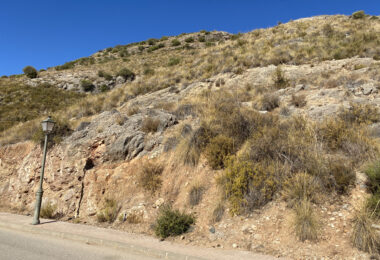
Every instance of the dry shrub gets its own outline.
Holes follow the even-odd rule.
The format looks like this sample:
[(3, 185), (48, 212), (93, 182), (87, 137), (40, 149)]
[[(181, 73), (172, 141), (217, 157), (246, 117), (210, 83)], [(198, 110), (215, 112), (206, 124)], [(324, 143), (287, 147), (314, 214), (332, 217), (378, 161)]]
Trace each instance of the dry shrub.
[(305, 172), (301, 172), (296, 174), (285, 182), (284, 186), (283, 195), (284, 199), (287, 201), (289, 206), (292, 207), (300, 203), (305, 200), (312, 202), (317, 202), (320, 194), (321, 194), (321, 186), (320, 181), (316, 177), (309, 174)]
[(218, 203), (218, 204), (213, 211), (211, 219), (211, 223), (216, 223), (220, 221), (221, 221), (222, 218), (224, 213), (225, 209), (224, 205), (222, 203)]
[(55, 217), (55, 212), (57, 208), (58, 207), (51, 202), (49, 201), (45, 203), (44, 203), (41, 208), (40, 212), (40, 216), (41, 218), (54, 219)]
[(162, 182), (161, 175), (164, 169), (165, 168), (161, 165), (153, 162), (147, 161), (141, 166), (139, 174), (139, 180), (140, 184), (144, 189), (153, 193), (160, 189)]
[(205, 153), (207, 160), (210, 165), (212, 169), (223, 169), (224, 167), (224, 162), (227, 156), (231, 155), (234, 151), (234, 146), (233, 139), (222, 135), (218, 135), (210, 140), (210, 142), (205, 149)]
[(379, 236), (372, 226), (373, 222), (371, 218), (371, 213), (365, 207), (357, 212), (353, 220), (354, 224), (352, 233), (352, 237), (351, 237), (353, 245), (360, 250), (367, 252), (371, 254), (378, 254), (380, 247), (380, 241)]
[(188, 198), (189, 205), (194, 206), (199, 204), (201, 200), (205, 189), (204, 188), (204, 187), (198, 184), (196, 184), (191, 187)]
[(97, 221), (100, 222), (105, 222), (112, 223), (116, 220), (118, 212), (119, 212), (120, 208), (117, 203), (115, 199), (107, 198), (106, 197), (103, 208), (97, 215)]
[(301, 108), (305, 106), (307, 102), (306, 101), (306, 96), (304, 94), (294, 95), (294, 93), (291, 97), (291, 99), (290, 103), (296, 107)]
[(125, 221), (130, 224), (138, 224), (143, 222), (143, 213), (141, 212), (131, 212), (126, 216)]
[(350, 161), (346, 158), (342, 159), (339, 158), (330, 162), (329, 168), (331, 173), (334, 178), (334, 182), (333, 185), (338, 193), (341, 194), (347, 194), (350, 187), (355, 184), (356, 176), (353, 166)]
[(369, 191), (373, 194), (380, 194), (380, 160), (379, 160), (368, 165), (365, 170), (365, 174), (367, 175), (367, 181), (366, 185), (367, 185)]
[(361, 105), (363, 104), (351, 104), (351, 107), (348, 109), (341, 109), (339, 116), (343, 121), (348, 122), (352, 124), (354, 123), (359, 124), (368, 124), (375, 123), (380, 121), (380, 113), (378, 108), (373, 106), (369, 104)]
[(280, 104), (279, 97), (277, 94), (271, 93), (265, 93), (260, 100), (260, 109), (263, 110), (271, 111), (276, 108), (279, 107)]
[(285, 88), (289, 86), (289, 82), (285, 77), (283, 72), (280, 66), (277, 66), (276, 70), (273, 76), (274, 85), (277, 89), (281, 89)]
[(160, 124), (160, 121), (161, 120), (150, 117), (145, 117), (142, 123), (141, 130), (146, 133), (153, 133), (157, 131)]
[(312, 205), (308, 200), (304, 200), (295, 206), (294, 210), (295, 214), (293, 222), (293, 228), (295, 233), (300, 241), (304, 241), (307, 240), (312, 241), (317, 240), (318, 236), (318, 232), (319, 226), (318, 220), (316, 216), (313, 212)]
[(135, 105), (131, 105), (133, 106), (128, 107), (127, 111), (127, 115), (130, 116), (134, 115), (140, 112), (140, 110), (138, 106)]
[(183, 163), (183, 164), (195, 166), (197, 165), (202, 151), (207, 145), (212, 135), (212, 133), (209, 128), (205, 126), (201, 126), (193, 132), (188, 136), (182, 139), (180, 143), (177, 148), (177, 150), (179, 161)]

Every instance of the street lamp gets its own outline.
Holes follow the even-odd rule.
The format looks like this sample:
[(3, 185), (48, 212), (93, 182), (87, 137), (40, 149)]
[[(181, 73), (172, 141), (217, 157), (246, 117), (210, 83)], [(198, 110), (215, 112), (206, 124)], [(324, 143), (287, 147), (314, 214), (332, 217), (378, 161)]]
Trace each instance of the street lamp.
[(32, 224), (35, 225), (40, 224), (40, 220), (39, 219), (41, 206), (43, 191), (42, 187), (43, 183), (44, 172), (46, 156), (48, 137), (48, 135), (52, 132), (55, 122), (51, 119), (50, 115), (47, 119), (41, 122), (43, 132), (45, 133), (45, 138), (43, 154), (42, 169), (41, 168), (40, 183), (39, 188), (36, 194), (36, 201), (34, 217)]

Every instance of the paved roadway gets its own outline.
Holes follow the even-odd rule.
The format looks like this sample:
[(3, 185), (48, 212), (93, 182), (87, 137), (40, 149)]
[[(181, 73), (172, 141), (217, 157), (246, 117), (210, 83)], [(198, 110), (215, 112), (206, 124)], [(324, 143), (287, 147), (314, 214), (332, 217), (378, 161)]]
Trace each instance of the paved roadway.
[(0, 228), (0, 260), (68, 260), (66, 259), (74, 260), (145, 260), (159, 259), (139, 255), (135, 255), (114, 249), (97, 246), (89, 245), (82, 243), (66, 240), (21, 232)]

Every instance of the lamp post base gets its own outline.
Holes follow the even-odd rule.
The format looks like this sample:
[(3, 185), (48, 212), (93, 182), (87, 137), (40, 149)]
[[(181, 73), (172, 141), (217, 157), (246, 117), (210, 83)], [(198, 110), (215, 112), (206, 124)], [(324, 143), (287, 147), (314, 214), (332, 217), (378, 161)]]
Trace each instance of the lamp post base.
[(42, 199), (43, 192), (42, 190), (38, 190), (36, 194), (36, 203), (34, 217), (32, 224), (33, 225), (41, 224), (39, 219), (40, 215), (40, 211)]

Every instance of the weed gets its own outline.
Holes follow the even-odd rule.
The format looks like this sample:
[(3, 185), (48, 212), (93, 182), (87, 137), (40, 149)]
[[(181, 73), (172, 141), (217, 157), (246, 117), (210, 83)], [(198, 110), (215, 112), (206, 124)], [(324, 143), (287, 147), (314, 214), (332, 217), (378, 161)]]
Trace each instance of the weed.
[(317, 218), (313, 212), (312, 206), (310, 202), (306, 200), (302, 200), (299, 204), (295, 206), (294, 210), (295, 214), (293, 224), (294, 231), (300, 241), (308, 240), (313, 241), (317, 239), (318, 235), (319, 224)]
[(354, 225), (351, 239), (354, 246), (360, 250), (367, 252), (371, 254), (378, 254), (380, 247), (380, 240), (378, 235), (372, 226), (373, 222), (371, 218), (371, 213), (365, 207), (358, 212), (357, 211), (353, 221)]
[(178, 39), (174, 39), (171, 41), (171, 45), (174, 47), (181, 45), (181, 43)]
[(280, 66), (277, 66), (276, 70), (273, 76), (273, 78), (274, 84), (277, 89), (280, 89), (288, 87), (289, 83), (287, 79), (286, 79), (282, 70)]
[(289, 206), (292, 207), (300, 203), (305, 200), (312, 202), (317, 202), (318, 198), (321, 193), (321, 185), (319, 181), (316, 177), (304, 172), (296, 174), (285, 182), (284, 186), (283, 195)]

